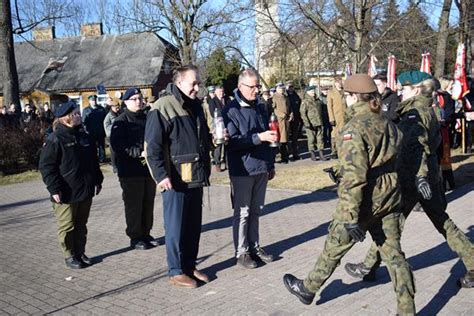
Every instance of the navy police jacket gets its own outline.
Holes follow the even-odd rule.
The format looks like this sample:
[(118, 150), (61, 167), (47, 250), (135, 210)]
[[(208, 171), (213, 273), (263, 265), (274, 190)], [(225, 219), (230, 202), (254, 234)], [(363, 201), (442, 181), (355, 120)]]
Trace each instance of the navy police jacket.
[(79, 128), (70, 128), (62, 124), (58, 124), (56, 130), (47, 137), (40, 154), (39, 170), (50, 194), (59, 194), (62, 202), (69, 204), (84, 201), (93, 197), (96, 184), (101, 185), (103, 180), (103, 176), (99, 165), (95, 146), (91, 140), (89, 135)]

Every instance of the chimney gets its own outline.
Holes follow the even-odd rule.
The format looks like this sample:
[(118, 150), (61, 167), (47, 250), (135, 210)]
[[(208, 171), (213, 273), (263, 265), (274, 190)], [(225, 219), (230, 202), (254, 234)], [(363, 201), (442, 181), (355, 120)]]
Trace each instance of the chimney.
[(51, 40), (55, 39), (55, 28), (54, 26), (51, 26), (47, 27), (37, 27), (33, 29), (33, 40), (36, 41), (44, 41)]
[(81, 27), (81, 36), (84, 37), (92, 37), (99, 36), (103, 35), (102, 28), (102, 23), (91, 23), (87, 24), (83, 24)]

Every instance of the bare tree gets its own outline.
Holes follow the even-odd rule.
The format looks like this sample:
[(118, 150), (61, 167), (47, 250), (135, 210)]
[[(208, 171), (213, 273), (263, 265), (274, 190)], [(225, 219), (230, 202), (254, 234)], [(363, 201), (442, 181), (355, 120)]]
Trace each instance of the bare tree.
[(2, 82), (3, 84), (3, 101), (6, 106), (12, 103), (19, 105), (19, 87), (17, 70), (16, 65), (14, 49), (13, 32), (12, 18), (10, 2), (9, 0), (0, 0), (0, 55), (1, 67), (3, 74)]
[(218, 7), (212, 6), (208, 0), (145, 0), (142, 7), (135, 6), (137, 12), (130, 17), (123, 17), (132, 22), (138, 23), (141, 27), (139, 29), (147, 31), (151, 31), (162, 34), (166, 33), (177, 47), (179, 51), (181, 62), (184, 64), (196, 61), (196, 45), (202, 38), (204, 34), (212, 34), (218, 32), (219, 27), (239, 21), (232, 9), (235, 6), (231, 3), (223, 3)]
[(449, 33), (449, 16), (452, 4), (452, 0), (444, 0), (441, 15), (439, 21), (439, 27), (437, 43), (436, 51), (435, 68), (435, 76), (439, 77), (444, 75), (446, 54), (447, 41)]

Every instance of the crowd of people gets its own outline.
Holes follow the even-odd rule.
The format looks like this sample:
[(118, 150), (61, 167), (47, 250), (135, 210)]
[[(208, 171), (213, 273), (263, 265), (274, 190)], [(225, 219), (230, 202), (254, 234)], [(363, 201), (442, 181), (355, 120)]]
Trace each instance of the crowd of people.
[[(257, 268), (257, 261), (271, 263), (275, 256), (266, 252), (259, 241), (259, 218), (265, 203), (266, 184), (275, 177), (275, 162), (285, 163), (299, 159), (298, 137), (305, 127), (311, 160), (335, 159), (332, 175), (338, 186), (339, 199), (323, 250), (311, 272), (303, 281), (288, 273), (283, 280), (288, 290), (306, 304), (311, 304), (316, 293), (331, 275), (344, 255), (369, 232), (374, 242), (364, 262), (346, 264), (345, 269), (352, 276), (372, 281), (381, 261), (386, 263), (394, 286), (399, 314), (415, 314), (415, 287), (412, 273), (401, 248), (400, 237), (406, 220), (416, 203), (420, 204), (434, 225), (465, 264), (468, 273), (458, 282), (463, 287), (474, 287), (474, 248), (472, 243), (448, 216), (441, 169), (443, 140), (451, 149), (456, 138), (450, 130), (451, 120), (468, 116), (449, 100), (449, 78), (436, 79), (425, 73), (413, 71), (399, 74), (399, 91), (389, 90), (383, 73), (373, 78), (360, 74), (353, 75), (344, 81), (337, 77), (332, 90), (309, 85), (301, 96), (294, 90), (292, 82), (278, 83), (274, 89), (262, 90), (257, 72), (251, 69), (242, 70), (232, 96), (225, 96), (223, 86), (209, 87), (204, 102), (198, 96), (201, 81), (198, 67), (187, 65), (176, 69), (171, 83), (155, 102), (146, 102), (139, 88), (130, 88), (121, 97), (121, 101), (108, 100), (109, 110), (97, 105), (95, 97), (89, 98), (90, 108), (83, 111), (82, 119), (77, 105), (71, 101), (55, 106), (55, 122), (42, 150), (39, 168), (50, 195), (58, 224), (58, 236), (67, 267), (84, 268), (92, 263), (85, 253), (87, 230), (86, 225), (93, 197), (101, 192), (103, 177), (99, 167), (106, 137), (111, 148), (112, 164), (121, 185), (125, 212), (126, 233), (134, 250), (145, 250), (158, 246), (157, 240), (151, 234), (155, 193), (159, 191), (162, 198), (169, 282), (175, 286), (194, 288), (209, 281), (209, 277), (197, 268), (202, 219), (203, 187), (209, 186), (211, 169), (218, 173), (228, 168), (233, 214), (232, 234), (236, 264), (248, 269)], [(226, 128), (224, 144), (216, 144), (215, 118), (222, 118)], [(268, 129), (271, 115), (278, 120), (279, 131)], [(278, 161), (272, 144), (280, 142)], [(324, 155), (324, 147), (331, 147), (331, 155)], [(443, 127), (447, 132), (447, 139), (442, 138)]]

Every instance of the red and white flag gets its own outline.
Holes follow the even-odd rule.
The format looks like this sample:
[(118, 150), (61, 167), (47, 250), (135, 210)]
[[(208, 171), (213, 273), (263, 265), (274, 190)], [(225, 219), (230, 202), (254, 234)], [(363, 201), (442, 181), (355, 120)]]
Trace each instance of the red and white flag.
[(371, 54), (369, 59), (368, 70), (368, 75), (371, 77), (375, 77), (373, 76), (377, 75), (376, 66), (376, 62), (378, 62), (377, 58), (373, 55)]
[(388, 57), (387, 74), (387, 85), (392, 91), (396, 91), (397, 90), (396, 73), (396, 60), (395, 56), (392, 55)]
[(430, 74), (431, 74), (431, 58), (430, 53), (426, 53), (422, 54), (422, 60), (421, 64), (420, 71), (423, 72)]
[[(469, 88), (467, 83), (465, 66), (466, 56), (466, 50), (464, 44), (460, 43), (457, 49), (457, 54), (455, 66), (454, 77), (454, 82), (452, 92), (452, 97), (454, 100), (458, 100), (464, 97), (469, 92)], [(466, 107), (471, 107), (471, 105), (466, 104)], [(470, 110), (470, 108), (467, 109)]]

